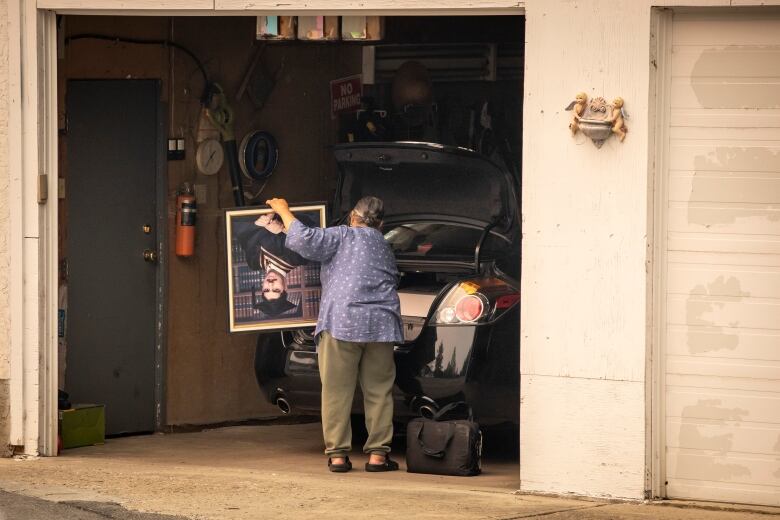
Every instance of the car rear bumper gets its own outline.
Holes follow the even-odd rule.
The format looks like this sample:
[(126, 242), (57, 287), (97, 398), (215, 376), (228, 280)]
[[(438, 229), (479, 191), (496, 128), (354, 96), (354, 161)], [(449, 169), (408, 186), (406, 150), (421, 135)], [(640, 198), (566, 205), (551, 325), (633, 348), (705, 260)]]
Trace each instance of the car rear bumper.
[[(475, 416), (482, 424), (501, 423), (517, 423), (519, 412), (519, 312), (517, 306), (492, 325), (446, 327), (426, 326), (414, 341), (395, 348), (396, 380), (394, 395), (396, 420), (406, 420), (456, 401), (465, 401), (472, 407)], [(270, 402), (290, 406), (292, 413), (319, 413), (321, 388), (316, 351), (312, 344), (301, 344), (291, 340), (289, 332), (259, 335), (255, 361), (255, 369), (257, 380), (265, 396)], [(358, 388), (353, 406), (353, 413), (362, 413), (362, 396)]]

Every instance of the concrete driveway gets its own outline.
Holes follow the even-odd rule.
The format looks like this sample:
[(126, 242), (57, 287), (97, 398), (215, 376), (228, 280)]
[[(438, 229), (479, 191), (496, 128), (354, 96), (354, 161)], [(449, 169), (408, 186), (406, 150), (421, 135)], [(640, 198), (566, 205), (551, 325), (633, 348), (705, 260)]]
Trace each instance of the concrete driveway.
[(482, 476), (468, 478), (444, 477), (406, 473), (402, 453), (396, 454), (403, 471), (372, 475), (361, 470), (366, 458), (357, 451), (352, 458), (356, 469), (346, 474), (329, 474), (321, 448), (320, 423), (282, 425), (270, 423), (266, 425), (238, 426), (188, 433), (128, 437), (109, 440), (105, 445), (64, 451), (60, 458), (0, 459), (0, 489), (20, 495), (61, 502), (115, 503), (134, 511), (179, 515), (194, 519), (361, 519), (365, 518), (480, 519), (505, 520), (543, 516), (551, 520), (562, 518), (595, 518), (766, 519), (766, 514), (719, 510), (721, 505), (709, 509), (668, 507), (659, 505), (614, 503), (516, 494), (520, 474), (516, 461), (487, 458)]

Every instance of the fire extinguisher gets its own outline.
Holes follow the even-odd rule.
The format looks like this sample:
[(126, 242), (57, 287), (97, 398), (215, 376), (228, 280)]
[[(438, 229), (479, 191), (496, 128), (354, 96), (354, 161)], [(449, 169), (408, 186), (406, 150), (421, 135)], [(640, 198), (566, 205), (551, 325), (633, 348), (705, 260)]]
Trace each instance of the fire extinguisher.
[(184, 183), (177, 196), (176, 233), (176, 255), (182, 257), (190, 257), (194, 255), (195, 235), (195, 227), (197, 211), (196, 200), (192, 188), (189, 183)]

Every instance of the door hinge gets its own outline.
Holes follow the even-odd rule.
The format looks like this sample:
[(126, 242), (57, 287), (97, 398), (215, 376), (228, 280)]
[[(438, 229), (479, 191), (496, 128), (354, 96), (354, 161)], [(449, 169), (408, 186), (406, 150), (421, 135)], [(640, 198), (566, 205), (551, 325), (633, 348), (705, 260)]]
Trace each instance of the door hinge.
[(44, 174), (39, 174), (38, 177), (38, 187), (37, 185), (38, 203), (41, 204), (45, 204), (48, 199), (48, 175)]

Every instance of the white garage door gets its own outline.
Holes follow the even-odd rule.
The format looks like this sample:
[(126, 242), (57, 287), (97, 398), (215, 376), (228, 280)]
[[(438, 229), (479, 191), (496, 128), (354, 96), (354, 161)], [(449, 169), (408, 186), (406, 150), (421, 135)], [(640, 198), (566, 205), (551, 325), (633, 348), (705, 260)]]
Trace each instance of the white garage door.
[(762, 10), (761, 14), (676, 14), (673, 18), (667, 187), (668, 203), (666, 214), (667, 248), (664, 285), (666, 293), (665, 417), (667, 495), (671, 497), (775, 505), (780, 505), (780, 18), (775, 11)]

